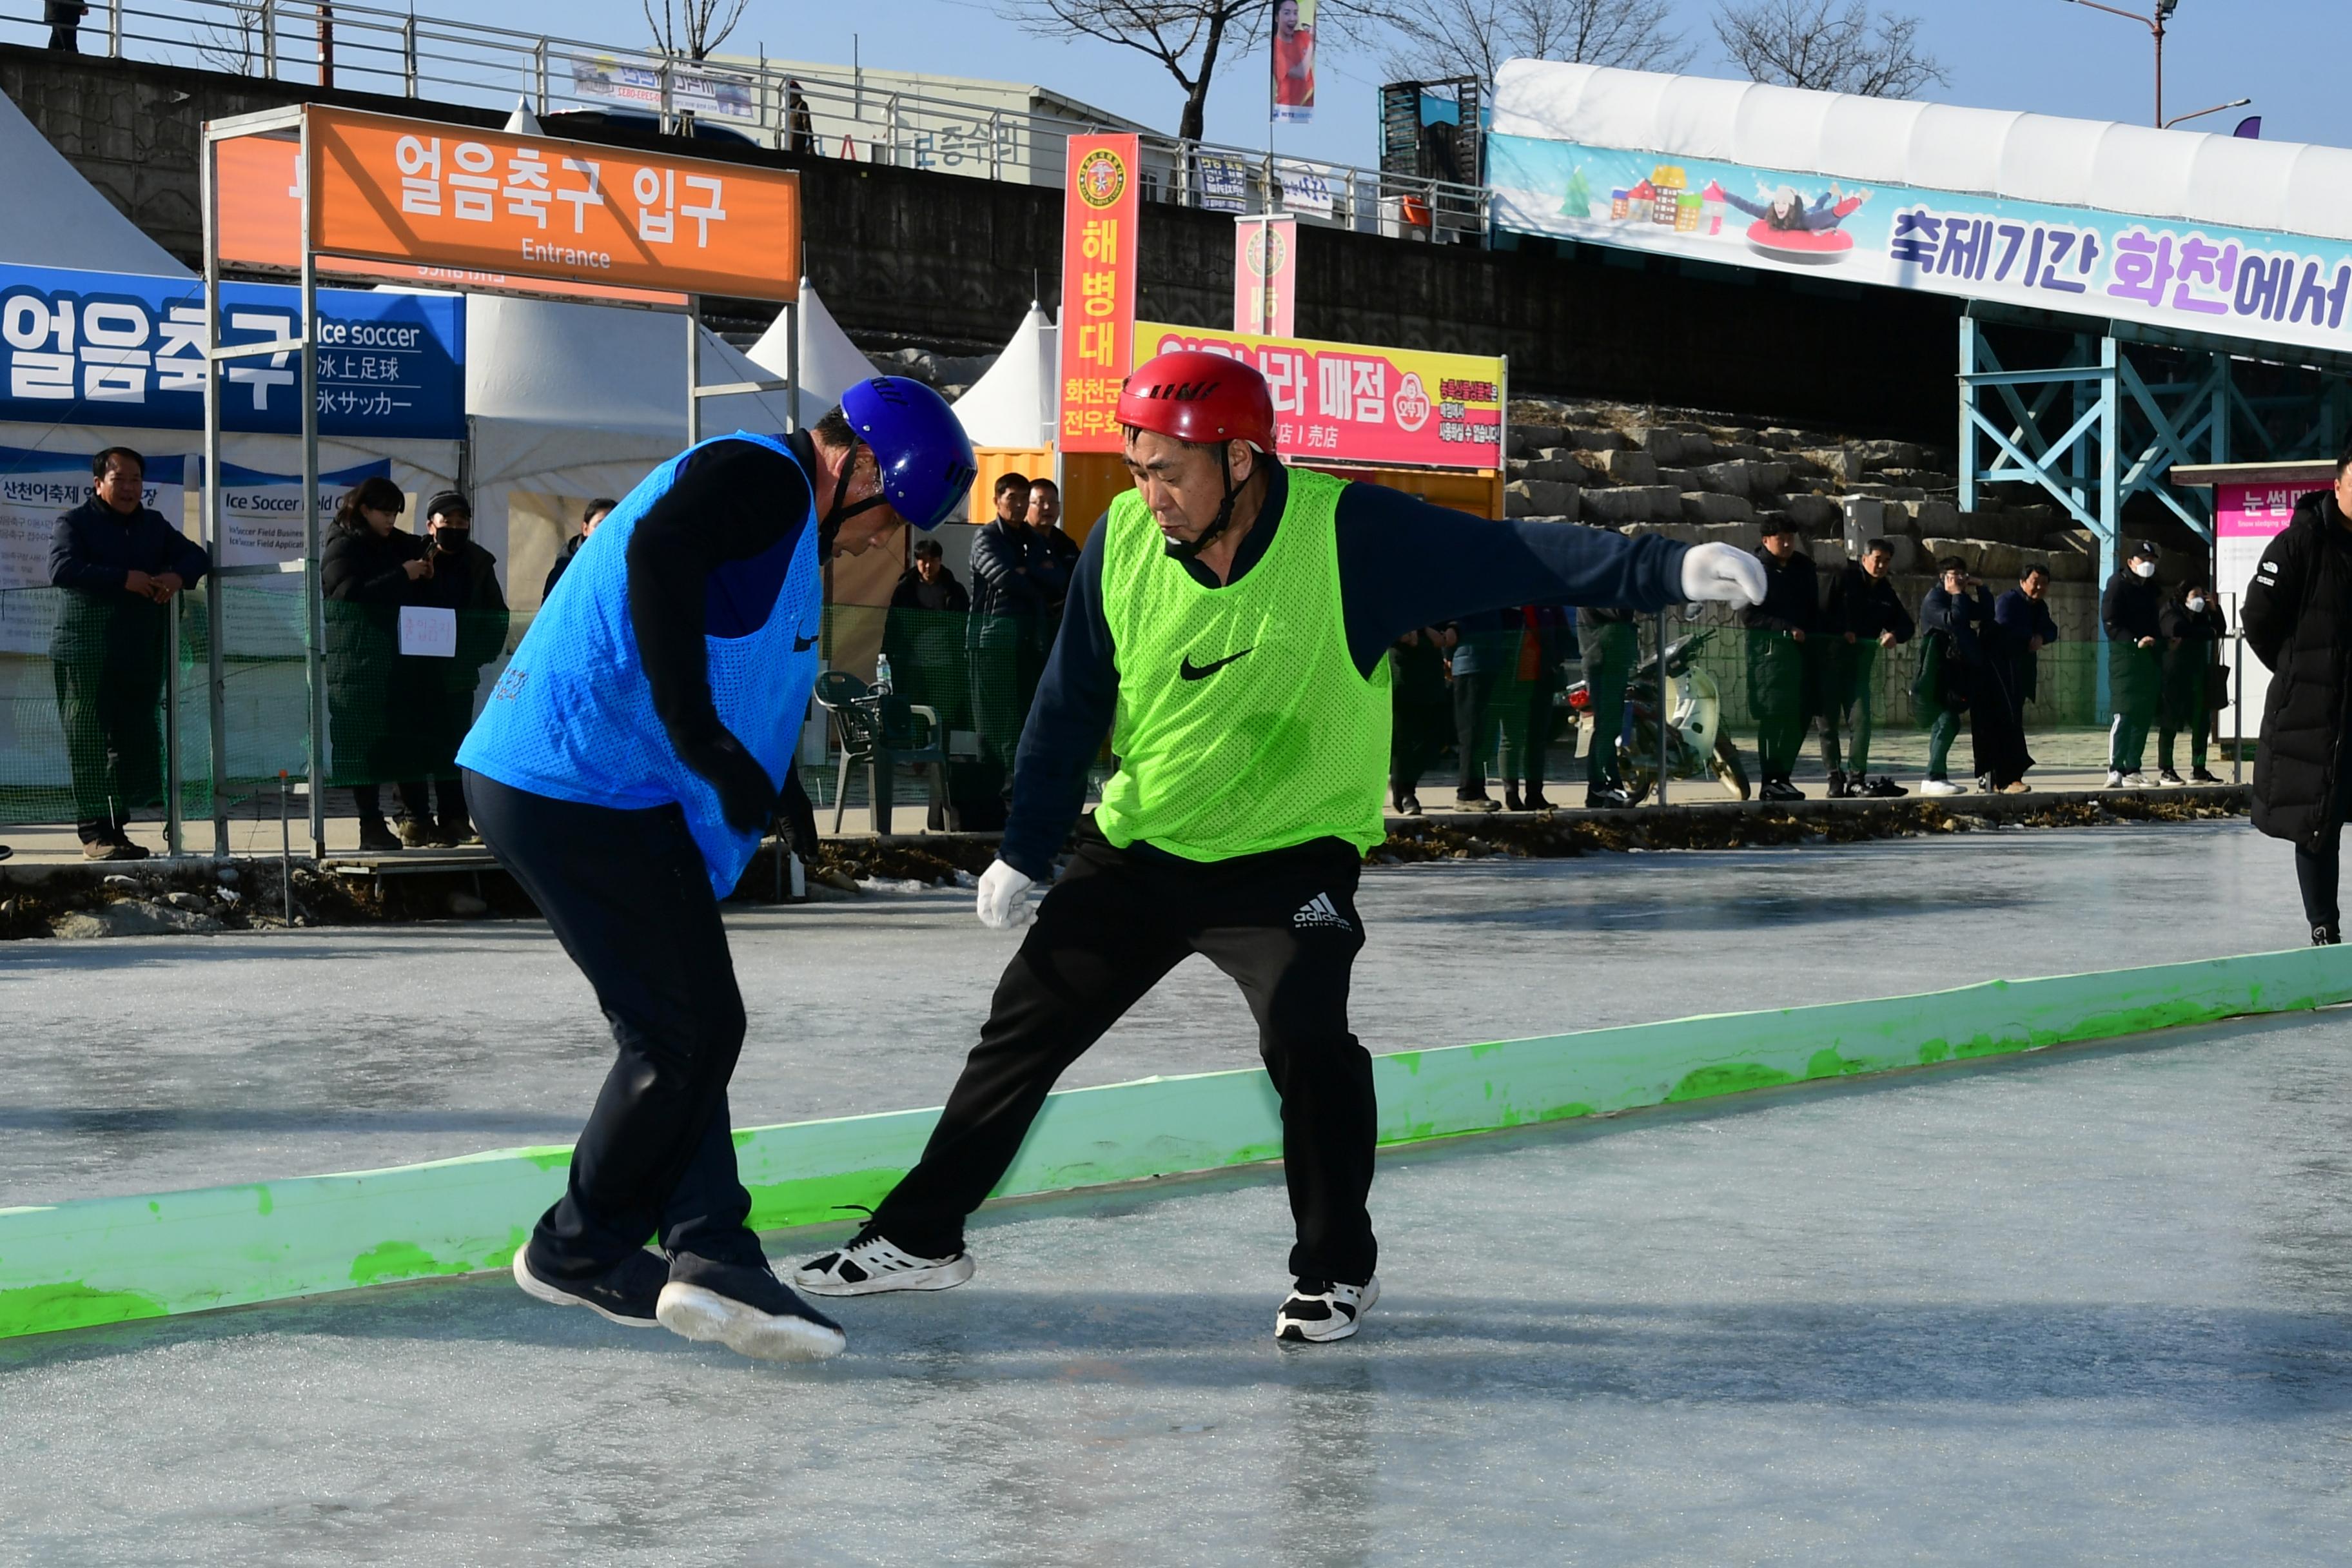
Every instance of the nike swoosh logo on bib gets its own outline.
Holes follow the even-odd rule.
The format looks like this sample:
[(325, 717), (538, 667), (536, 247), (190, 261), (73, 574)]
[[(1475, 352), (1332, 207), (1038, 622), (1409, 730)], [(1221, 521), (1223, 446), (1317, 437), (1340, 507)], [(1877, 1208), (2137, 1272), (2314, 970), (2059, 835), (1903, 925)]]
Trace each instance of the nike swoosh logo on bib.
[(1204, 666), (1195, 666), (1186, 654), (1180, 662), (1180, 675), (1187, 681), (1202, 679), (1252, 652), (1255, 648), (1245, 648)]

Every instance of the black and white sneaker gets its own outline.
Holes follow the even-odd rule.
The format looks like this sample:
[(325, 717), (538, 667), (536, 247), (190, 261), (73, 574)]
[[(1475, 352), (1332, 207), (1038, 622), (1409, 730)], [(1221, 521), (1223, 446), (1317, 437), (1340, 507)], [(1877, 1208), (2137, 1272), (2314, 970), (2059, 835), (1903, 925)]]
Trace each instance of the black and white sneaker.
[(2315, 925), (2312, 930), (2312, 942), (2313, 946), (2339, 945), (2341, 941), (2338, 928), (2332, 925)]
[(2184, 784), (2182, 777), (2171, 767), (2164, 767), (2159, 770), (2158, 777), (2159, 784), (2170, 786), (2179, 786)]
[(846, 1246), (812, 1259), (793, 1271), (792, 1283), (797, 1289), (814, 1295), (841, 1297), (904, 1290), (941, 1290), (963, 1284), (973, 1276), (974, 1263), (968, 1252), (959, 1251), (949, 1258), (925, 1258), (908, 1253), (877, 1234), (864, 1230)]
[(660, 1327), (656, 1315), (657, 1300), (669, 1276), (668, 1261), (652, 1251), (640, 1249), (592, 1280), (558, 1282), (542, 1277), (530, 1267), (528, 1245), (516, 1250), (511, 1269), (517, 1284), (530, 1297), (558, 1306), (583, 1306), (614, 1323), (636, 1330)]
[(1861, 793), (1870, 798), (1887, 799), (1906, 796), (1908, 792), (1888, 776), (1882, 776), (1870, 783)]
[(804, 1361), (826, 1359), (845, 1350), (846, 1339), (841, 1326), (811, 1307), (776, 1279), (763, 1259), (758, 1266), (724, 1264), (683, 1254), (672, 1261), (668, 1279), (658, 1293), (657, 1316), (661, 1326), (692, 1341), (722, 1343), (744, 1356), (761, 1360)]
[(1363, 1313), (1378, 1300), (1379, 1289), (1377, 1278), (1360, 1285), (1299, 1279), (1276, 1315), (1274, 1337), (1286, 1342), (1327, 1342), (1352, 1336), (1358, 1330)]

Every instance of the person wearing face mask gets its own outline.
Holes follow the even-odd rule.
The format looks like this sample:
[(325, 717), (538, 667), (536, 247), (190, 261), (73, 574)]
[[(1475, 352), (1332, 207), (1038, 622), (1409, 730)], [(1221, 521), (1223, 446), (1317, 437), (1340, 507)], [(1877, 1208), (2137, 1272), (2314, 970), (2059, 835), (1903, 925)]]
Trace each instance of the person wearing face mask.
[(2138, 788), (2145, 784), (2141, 772), (2149, 728), (2158, 712), (2162, 679), (2160, 596), (2154, 581), (2159, 554), (2156, 543), (2142, 539), (2130, 544), (2126, 565), (2107, 583), (2101, 600), (2102, 626), (2113, 647), (2110, 665), (2111, 721), (2107, 786)]
[[(326, 635), (325, 662), (331, 749), (336, 774), (349, 781), (360, 822), (360, 847), (368, 854), (397, 853), (404, 846), (382, 813), (382, 786), (385, 782), (413, 781), (426, 773), (425, 714), (438, 701), (433, 660), (399, 656), (398, 610), (430, 568), (426, 541), (396, 526), (406, 499), (391, 479), (369, 477), (342, 498), (327, 531), (320, 566)], [(426, 785), (412, 782), (402, 786), (421, 795)]]
[(471, 504), (459, 491), (436, 494), (424, 507), (429, 527), (422, 570), (408, 588), (404, 604), (454, 611), (457, 634), (455, 658), (404, 658), (402, 663), (418, 666), (419, 775), (401, 784), (404, 814), (398, 834), (404, 847), (457, 846), (475, 837), (462, 788), (457, 754), (472, 721), (481, 668), (503, 650), (509, 619), (493, 554), (473, 540)]
[(2226, 618), (2201, 577), (2191, 577), (2166, 600), (2159, 616), (2162, 668), (2158, 736), (2159, 784), (2178, 785), (2185, 782), (2174, 768), (2176, 733), (2188, 730), (2192, 767), (2188, 783), (2220, 784), (2206, 767), (2213, 711), (2212, 683), (2220, 666), (2219, 647), (2229, 632)]
[(848, 388), (841, 404), (807, 429), (779, 437), (739, 432), (702, 442), (659, 467), (621, 500), (522, 639), (458, 754), (475, 823), (590, 982), (614, 1033), (618, 1054), (572, 1157), (565, 1191), (512, 1259), (517, 1285), (540, 1300), (590, 1309), (625, 1327), (660, 1326), (761, 1359), (817, 1359), (845, 1348), (841, 1329), (777, 1280), (748, 1222), (750, 1199), (738, 1176), (726, 1089), (748, 1028), (719, 910), (773, 821), (817, 673), (825, 560), (865, 552), (903, 523), (928, 531), (964, 506), (978, 472), (970, 442), (948, 405), (920, 382), (880, 376)]

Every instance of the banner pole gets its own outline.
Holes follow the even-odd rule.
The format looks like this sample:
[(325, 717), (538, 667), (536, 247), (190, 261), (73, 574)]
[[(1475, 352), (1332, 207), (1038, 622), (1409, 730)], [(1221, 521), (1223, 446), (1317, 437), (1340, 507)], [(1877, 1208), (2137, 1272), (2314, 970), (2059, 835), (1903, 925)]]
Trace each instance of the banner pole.
[(687, 353), (687, 437), (689, 447), (699, 443), (700, 437), (699, 364), (700, 361), (699, 339), (701, 334), (698, 295), (688, 295), (685, 313), (688, 337)]
[(219, 574), (221, 547), (219, 475), (222, 446), (219, 383), (224, 369), (213, 356), (220, 347), (220, 302), (219, 223), (215, 138), (205, 135), (200, 175), (204, 251), (203, 263), (206, 371), (204, 391), (204, 468), (199, 540), (209, 553), (211, 567), (205, 579), (208, 655), (208, 716), (215, 859), (226, 861), (230, 854), (226, 778), (225, 651), (225, 593)]
[(302, 411), (304, 553), (305, 663), (308, 694), (309, 819), (315, 858), (325, 858), (325, 685), (323, 661), (323, 599), (320, 582), (320, 529), (317, 508), (320, 468), (316, 342), (318, 306), (314, 241), (316, 178), (310, 121), (306, 114), (301, 130), (301, 221), (300, 322), (299, 344)]

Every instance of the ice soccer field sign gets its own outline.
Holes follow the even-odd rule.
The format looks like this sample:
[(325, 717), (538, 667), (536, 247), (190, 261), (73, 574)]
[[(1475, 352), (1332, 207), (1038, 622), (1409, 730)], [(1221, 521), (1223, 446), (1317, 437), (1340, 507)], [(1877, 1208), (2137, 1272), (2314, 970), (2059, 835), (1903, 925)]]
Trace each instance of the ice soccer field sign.
[(313, 107), (306, 117), (313, 156), (310, 249), (321, 254), (396, 264), (432, 264), (577, 285), (772, 299), (795, 298), (801, 268), (802, 226), (798, 176), (791, 172)]

